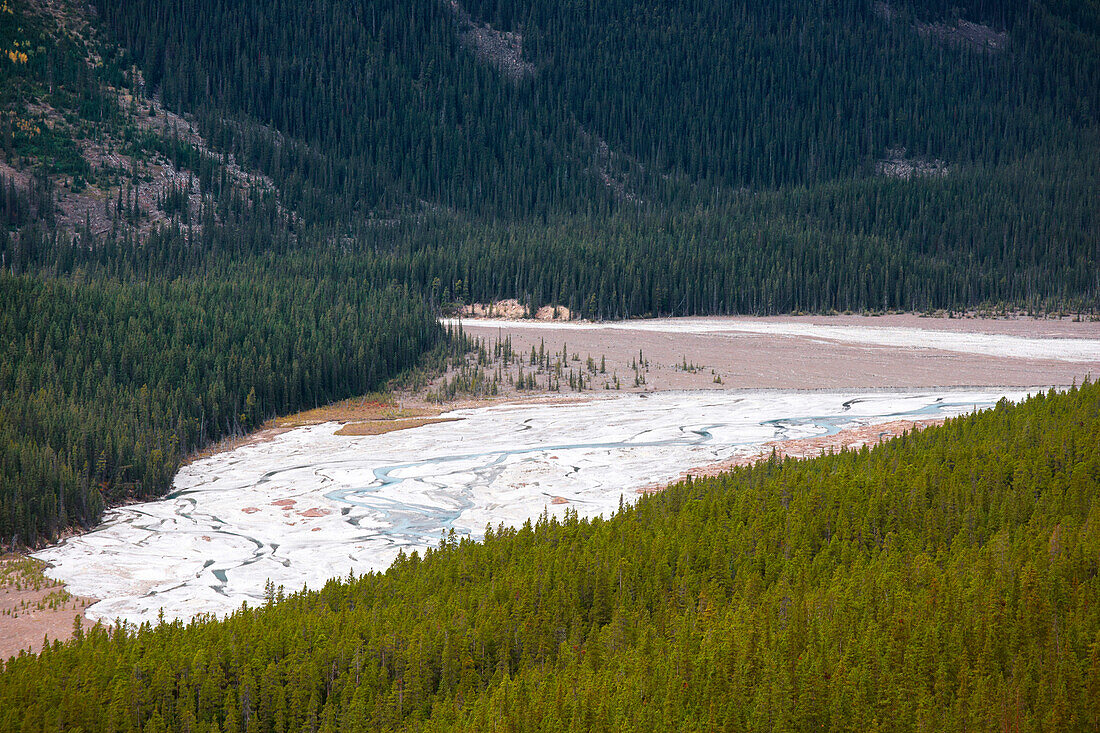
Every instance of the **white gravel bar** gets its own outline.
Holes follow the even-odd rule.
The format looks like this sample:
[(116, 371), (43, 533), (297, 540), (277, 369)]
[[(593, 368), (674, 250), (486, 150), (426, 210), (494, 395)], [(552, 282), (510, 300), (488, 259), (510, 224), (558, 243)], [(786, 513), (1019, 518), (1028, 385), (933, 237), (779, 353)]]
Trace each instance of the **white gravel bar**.
[(71, 593), (103, 599), (86, 612), (95, 620), (155, 621), (162, 608), (166, 619), (189, 619), (201, 614), (225, 615), (241, 606), (262, 603), (267, 580), (291, 590), (318, 588), (331, 578), (385, 569), (398, 553), (436, 545), (445, 531), (480, 538), (487, 524), (516, 526), (545, 512), (559, 517), (570, 507), (582, 516), (607, 515), (641, 486), (675, 478), (686, 469), (750, 453), (768, 441), (817, 436), (886, 421), (952, 416), (1027, 396), (1025, 391), (988, 390), (671, 392), (492, 406), (447, 413), (459, 420), (371, 436), (338, 436), (336, 422), (296, 429), (265, 441), (196, 461), (180, 470), (167, 499), (110, 510), (100, 528), (35, 554), (53, 565), (47, 574), (66, 583)]

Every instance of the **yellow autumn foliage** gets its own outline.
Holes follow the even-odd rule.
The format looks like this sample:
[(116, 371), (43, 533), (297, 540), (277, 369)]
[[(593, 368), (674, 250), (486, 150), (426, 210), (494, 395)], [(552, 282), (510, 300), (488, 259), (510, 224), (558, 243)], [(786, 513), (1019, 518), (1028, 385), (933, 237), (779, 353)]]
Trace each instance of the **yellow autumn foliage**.
[(33, 137), (37, 135), (41, 134), (41, 127), (33, 121), (31, 120), (15, 117), (14, 122), (15, 127), (29, 137)]

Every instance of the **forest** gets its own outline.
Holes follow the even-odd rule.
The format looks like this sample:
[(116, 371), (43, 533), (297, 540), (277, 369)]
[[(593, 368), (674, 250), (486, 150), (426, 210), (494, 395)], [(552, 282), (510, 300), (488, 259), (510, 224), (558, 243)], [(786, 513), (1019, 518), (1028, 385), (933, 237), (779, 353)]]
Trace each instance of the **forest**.
[[(277, 180), (294, 176), (288, 195), (312, 202), (310, 191), (325, 192), (325, 211), (305, 210), (321, 218), (414, 205), (418, 199), (462, 211), (526, 219), (552, 212), (605, 212), (616, 199), (616, 188), (600, 184), (603, 176), (623, 178), (618, 196), (668, 201), (677, 195), (709, 195), (714, 188), (772, 189), (861, 177), (893, 148), (906, 148), (908, 156), (944, 159), (952, 169), (1013, 163), (1037, 152), (1051, 157), (1096, 144), (1090, 136), (1100, 114), (1098, 41), (1100, 15), (1094, 3), (943, 3), (926, 0), (891, 5), (852, 0), (824, 5), (795, 0), (772, 3), (629, 0), (578, 2), (474, 0), (468, 10), (498, 31), (522, 32), (522, 50), (533, 71), (518, 81), (497, 73), (464, 47), (447, 3), (380, 0), (364, 5), (331, 0), (317, 3), (173, 2), (103, 0), (97, 5), (108, 28), (145, 71), (145, 84), (158, 89), (169, 107), (194, 111), (200, 130)], [(986, 24), (1011, 38), (999, 52), (936, 43), (916, 29), (922, 21), (949, 22), (957, 18)], [(604, 172), (592, 165), (598, 137), (610, 148)]]
[[(109, 506), (165, 495), (180, 464), (215, 440), (245, 434), (271, 417), (382, 389), (467, 346), (441, 330), (438, 318), (462, 304), (513, 297), (530, 306), (561, 305), (588, 319), (683, 315), (992, 310), (1094, 317), (1100, 307), (1100, 5), (1094, 0), (780, 0), (773, 2), (682, 0), (268, 0), (0, 0), (0, 548), (24, 550), (95, 525)], [(483, 543), (444, 535), (436, 549), (401, 556), (387, 572), (333, 581), (318, 591), (270, 587), (266, 604), (219, 620), (75, 629), (75, 640), (0, 662), (0, 731), (233, 731), (675, 729), (1096, 730), (1100, 728), (1100, 384), (1085, 384), (968, 416), (875, 447), (802, 461), (775, 459), (623, 502), (614, 516), (487, 527)]]
[(264, 607), (242, 608), (228, 619), (79, 629), (75, 641), (12, 658), (0, 674), (0, 730), (164, 731), (415, 730), (810, 730), (1094, 730), (1100, 723), (1100, 411), (1100, 384), (1086, 384), (975, 413), (879, 445), (806, 460), (775, 459), (713, 477), (685, 481), (621, 507), (607, 519), (541, 519), (518, 528), (487, 527), (484, 543), (444, 536), (436, 549), (401, 556), (387, 572), (332, 581), (314, 593), (271, 588)]
[[(211, 3), (101, 2), (104, 25), (144, 71), (140, 88), (156, 87), (168, 107), (189, 112), (205, 138), (271, 177), (284, 203), (330, 238), (335, 227), (364, 250), (391, 254), (396, 277), (422, 291), (437, 284), (454, 299), (519, 298), (538, 306), (556, 301), (587, 317), (901, 309), (911, 311), (991, 305), (1096, 310), (1097, 218), (1100, 12), (1094, 3), (830, 3), (602, 2), (472, 2), (469, 21), (483, 34), (516, 33), (529, 74), (507, 75), (470, 49), (453, 5), (437, 2)], [(978, 23), (999, 45), (974, 47), (945, 36), (952, 23)]]
[(29, 543), (73, 524), (95, 520), (105, 506), (164, 494), (179, 463), (192, 452), (224, 436), (242, 434), (268, 418), (380, 388), (391, 376), (416, 365), (421, 355), (442, 337), (441, 329), (425, 306), (398, 289), (365, 289), (354, 279), (284, 275), (269, 269), (227, 273), (217, 280), (134, 283), (101, 282), (79, 285), (62, 280), (42, 281), (0, 275), (0, 517), (0, 536)]
[(845, 2), (709, 3), (690, 0), (395, 2), (96, 1), (90, 4), (3, 0), (0, 11), (0, 415), (0, 545), (39, 546), (69, 528), (90, 528), (111, 503), (162, 495), (188, 453), (271, 417), (384, 387), (445, 338), (435, 319), (457, 304), (514, 297), (533, 307), (557, 303), (592, 319), (679, 315), (991, 310), (1095, 314), (1100, 300), (1098, 180), (1100, 173), (1100, 8), (1093, 2)]

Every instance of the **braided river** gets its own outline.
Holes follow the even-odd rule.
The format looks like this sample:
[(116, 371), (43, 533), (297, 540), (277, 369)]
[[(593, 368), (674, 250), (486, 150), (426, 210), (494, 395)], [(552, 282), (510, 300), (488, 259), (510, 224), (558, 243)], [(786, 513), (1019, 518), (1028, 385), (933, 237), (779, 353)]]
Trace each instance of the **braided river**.
[(450, 534), (481, 538), (487, 526), (516, 526), (545, 514), (559, 517), (569, 509), (581, 516), (610, 515), (622, 501), (635, 501), (639, 488), (673, 480), (687, 469), (758, 453), (766, 443), (807, 438), (894, 421), (950, 417), (991, 406), (1001, 399), (1022, 400), (1034, 387), (860, 391), (679, 391), (549, 400), (457, 410), (443, 416), (458, 419), (374, 436), (339, 436), (336, 422), (294, 429), (270, 439), (198, 460), (181, 469), (166, 499), (112, 509), (98, 528), (35, 554), (52, 565), (47, 574), (65, 582), (71, 593), (102, 599), (85, 612), (92, 620), (139, 622), (228, 614), (243, 604), (262, 604), (269, 584), (291, 591), (322, 586), (328, 579), (386, 569), (400, 551), (425, 550)]

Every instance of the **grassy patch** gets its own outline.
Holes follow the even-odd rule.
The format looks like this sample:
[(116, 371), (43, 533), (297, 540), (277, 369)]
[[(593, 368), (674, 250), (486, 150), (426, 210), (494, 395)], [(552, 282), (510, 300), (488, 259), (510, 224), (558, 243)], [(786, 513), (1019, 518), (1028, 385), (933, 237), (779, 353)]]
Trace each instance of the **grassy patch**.
[(361, 422), (349, 422), (335, 432), (335, 435), (348, 436), (357, 436), (378, 435), (405, 429), (420, 427), (425, 425), (458, 421), (462, 418), (432, 418), (402, 418), (383, 420), (377, 420)]

